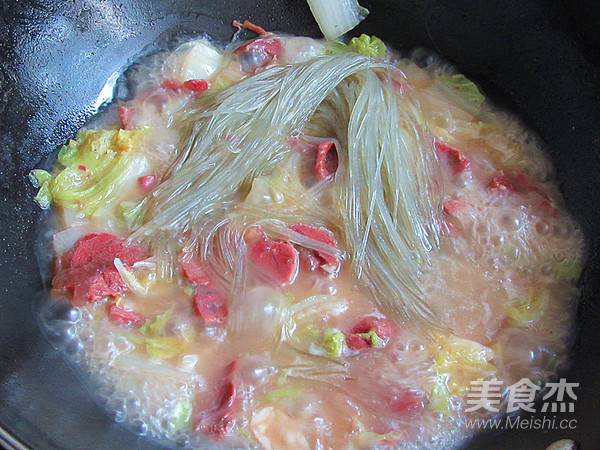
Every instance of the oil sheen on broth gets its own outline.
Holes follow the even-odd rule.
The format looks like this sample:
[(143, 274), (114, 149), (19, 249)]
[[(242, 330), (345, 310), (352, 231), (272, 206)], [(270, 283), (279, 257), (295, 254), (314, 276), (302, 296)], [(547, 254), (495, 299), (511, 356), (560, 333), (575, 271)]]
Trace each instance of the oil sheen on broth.
[(74, 339), (64, 353), (92, 376), (94, 391), (118, 421), (126, 423), (137, 433), (193, 447), (214, 444), (272, 449), (334, 448), (455, 447), (474, 432), (465, 428), (465, 419), (490, 416), (486, 410), (464, 412), (472, 381), (500, 379), (503, 390), (525, 377), (540, 385), (555, 376), (566, 362), (584, 245), (580, 230), (568, 214), (551, 174), (551, 165), (534, 137), (513, 118), (493, 108), (470, 81), (440, 63), (419, 66), (364, 34), (347, 45), (268, 33), (254, 40), (234, 43), (221, 50), (205, 38), (190, 41), (137, 67), (134, 97), (113, 106), (61, 150), (54, 173), (35, 171), (40, 206), (56, 211), (53, 240), (56, 264), (50, 308), (57, 302), (74, 306), (66, 318), (47, 320), (44, 326), (70, 332)]

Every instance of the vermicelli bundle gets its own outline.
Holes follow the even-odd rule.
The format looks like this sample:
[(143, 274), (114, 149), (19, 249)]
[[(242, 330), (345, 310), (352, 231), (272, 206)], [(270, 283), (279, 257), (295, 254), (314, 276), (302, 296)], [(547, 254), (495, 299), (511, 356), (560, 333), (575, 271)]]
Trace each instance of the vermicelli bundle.
[[(175, 116), (171, 125), (181, 132), (186, 144), (168, 172), (168, 177), (147, 200), (147, 220), (133, 235), (132, 239), (150, 243), (158, 255), (168, 254), (172, 239), (187, 232), (186, 246), (192, 247), (211, 238), (216, 230), (208, 224), (216, 222), (224, 226), (234, 216), (244, 215), (244, 205), (236, 205), (236, 201), (248, 193), (253, 179), (269, 173), (292, 152), (288, 140), (308, 133), (316, 138), (334, 137), (341, 144), (338, 149), (339, 165), (331, 195), (333, 208), (324, 216), (307, 202), (294, 205), (298, 210), (284, 212), (279, 219), (285, 221), (287, 213), (301, 214), (296, 220), (335, 224), (341, 233), (356, 271), (373, 290), (378, 303), (401, 319), (433, 319), (419, 285), (421, 274), (429, 263), (429, 252), (438, 247), (439, 235), (438, 206), (433, 196), (434, 174), (438, 169), (430, 133), (426, 124), (419, 120), (418, 97), (412, 99), (408, 92), (398, 94), (395, 84), (407, 84), (401, 71), (355, 54), (317, 57), (299, 65), (275, 68), (245, 79), (225, 89), (202, 97)], [(267, 210), (249, 211), (243, 219), (243, 227), (251, 227), (271, 212)], [(217, 265), (222, 262), (205, 255)], [(230, 269), (235, 277), (235, 266)]]

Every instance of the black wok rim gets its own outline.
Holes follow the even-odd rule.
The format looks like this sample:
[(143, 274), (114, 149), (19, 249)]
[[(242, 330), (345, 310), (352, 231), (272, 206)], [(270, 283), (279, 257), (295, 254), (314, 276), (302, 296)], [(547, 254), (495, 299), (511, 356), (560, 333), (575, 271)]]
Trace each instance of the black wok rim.
[[(521, 49), (522, 53), (515, 54), (511, 54), (511, 61), (515, 55), (515, 63), (526, 61), (522, 68), (527, 69), (530, 65), (525, 57), (535, 58), (539, 71), (554, 73), (563, 76), (569, 71), (569, 79), (579, 83), (569, 92), (574, 96), (584, 99), (584, 106), (586, 106), (584, 93), (586, 88), (592, 92), (600, 92), (596, 87), (591, 88), (592, 84), (584, 84), (590, 80), (597, 80), (596, 76), (598, 68), (600, 65), (600, 56), (597, 51), (597, 48), (590, 44), (600, 43), (600, 35), (590, 33), (585, 27), (580, 27), (589, 19), (587, 16), (583, 17), (585, 20), (579, 20), (570, 25), (575, 28), (561, 28), (569, 25), (564, 23), (569, 21), (557, 21), (557, 24), (547, 22), (550, 13), (556, 14), (561, 12), (565, 9), (567, 13), (571, 13), (571, 20), (578, 16), (569, 8), (560, 4), (573, 3), (574, 9), (577, 4), (588, 2), (588, 0), (569, 2), (565, 0), (555, 0), (552, 2), (544, 0), (535, 0), (526, 2), (518, 2), (517, 8), (520, 15), (524, 20), (521, 24), (506, 28), (499, 27), (494, 28), (506, 37), (506, 31), (511, 29), (520, 31), (527, 30), (535, 40), (525, 49)], [(387, 12), (385, 15), (380, 11), (373, 9), (373, 16), (369, 21), (365, 21), (364, 26), (360, 26), (356, 31), (358, 33), (362, 31), (368, 32), (370, 29), (369, 23), (373, 23), (374, 18), (380, 20), (384, 23), (390, 23), (389, 17), (398, 17), (394, 20), (394, 24), (398, 22), (406, 26), (401, 27), (396, 27), (399, 31), (399, 38), (385, 27), (381, 27), (381, 33), (387, 34), (393, 37), (389, 42), (401, 42), (405, 41), (411, 44), (405, 50), (413, 47), (412, 43), (425, 44), (429, 48), (436, 48), (442, 54), (459, 67), (465, 70), (466, 75), (472, 75), (477, 81), (482, 75), (484, 79), (489, 79), (483, 70), (484, 76), (480, 70), (479, 65), (475, 66), (469, 64), (470, 59), (461, 59), (461, 53), (455, 50), (457, 48), (456, 44), (460, 41), (460, 33), (447, 39), (433, 41), (434, 37), (438, 38), (435, 32), (432, 36), (427, 27), (428, 25), (434, 29), (435, 27), (442, 28), (446, 27), (455, 31), (457, 30), (451, 19), (439, 13), (445, 11), (445, 6), (436, 3), (431, 15), (429, 15), (428, 11), (424, 5), (430, 3), (425, 0), (422, 4), (413, 8), (408, 6), (404, 7), (400, 2), (395, 3), (390, 6), (392, 13)], [(565, 130), (557, 121), (551, 121), (547, 123), (543, 120), (545, 114), (539, 114), (539, 111), (548, 107), (551, 109), (556, 107), (557, 102), (561, 100), (559, 97), (548, 95), (546, 100), (541, 101), (533, 94), (529, 96), (529, 91), (522, 88), (520, 82), (520, 78), (516, 77), (512, 78), (510, 73), (505, 70), (502, 72), (503, 66), (498, 66), (498, 75), (491, 78), (491, 85), (485, 84), (483, 86), (486, 93), (491, 88), (500, 88), (501, 98), (507, 97), (512, 101), (505, 106), (513, 112), (523, 116), (525, 122), (537, 131), (546, 136), (545, 140), (552, 144), (552, 149), (560, 148), (561, 142), (564, 147), (565, 139), (559, 132), (553, 130)], [(587, 328), (587, 334), (582, 340), (584, 349), (594, 355), (600, 355), (597, 350), (597, 331), (590, 326), (593, 322), (593, 318), (598, 314), (596, 309), (598, 304), (596, 300), (600, 298), (600, 286), (594, 280), (594, 276), (599, 273), (598, 268), (597, 257), (592, 255), (594, 265), (587, 267), (584, 273), (589, 272), (590, 276), (587, 277), (589, 285), (583, 287), (588, 291), (585, 297), (589, 303), (581, 304), (580, 311), (580, 317), (588, 317), (585, 322)], [(261, 23), (276, 23), (281, 26), (280, 28), (292, 31), (302, 31), (302, 34), (306, 34), (298, 23), (291, 23), (287, 20), (285, 15), (279, 15), (280, 10), (276, 8), (257, 11), (253, 11), (242, 6), (236, 5), (236, 1), (231, 3), (231, 15), (240, 18), (249, 18)], [(30, 448), (39, 446), (37, 440), (32, 436), (22, 435), (21, 434), (23, 430), (12, 426), (13, 424), (3, 418), (0, 422), (0, 446), (5, 445), (9, 448)], [(499, 42), (493, 38), (486, 37), (478, 47), (474, 49), (480, 57), (478, 62), (484, 62), (486, 56), (493, 55), (493, 60), (504, 57), (502, 51), (494, 52), (489, 49), (502, 49), (495, 45)], [(570, 71), (550, 70), (548, 65), (544, 65), (544, 61), (548, 61), (550, 53), (559, 55), (567, 61), (573, 63), (573, 67), (579, 68), (579, 72), (574, 75), (570, 75)], [(554, 42), (560, 44), (547, 54), (542, 53), (539, 57), (539, 50), (543, 52), (544, 48), (541, 43), (540, 36), (548, 37), (555, 36), (551, 32), (550, 24), (556, 32), (555, 26), (562, 31), (569, 31), (568, 37), (562, 36), (558, 36)], [(564, 196), (574, 200), (579, 192), (578, 189), (586, 183), (573, 182), (568, 176), (572, 173), (563, 172), (561, 180), (565, 182), (565, 186), (562, 190)], [(594, 199), (597, 198), (592, 194), (586, 196), (591, 200), (574, 202), (572, 203), (580, 209), (573, 211), (584, 218), (588, 216), (581, 211), (586, 205), (594, 210), (597, 210)], [(578, 123), (587, 121), (585, 119), (588, 115), (590, 118), (599, 117), (596, 112), (590, 109), (588, 101), (588, 108), (579, 113), (578, 110), (568, 111), (574, 116), (580, 119)], [(590, 133), (582, 132), (579, 130), (577, 134), (583, 136), (582, 138), (574, 138), (580, 143), (586, 140), (591, 144), (591, 150), (600, 151), (600, 147), (594, 144), (600, 140), (591, 140), (590, 137), (599, 136), (595, 133)], [(477, 20), (487, 18), (487, 13), (481, 12), (478, 7), (476, 12), (474, 8), (464, 12), (469, 20), (477, 22)], [(597, 382), (590, 381), (590, 377), (581, 369), (571, 376), (576, 377), (574, 381), (581, 381), (589, 386), (597, 386)], [(23, 1), (9, 0), (6, 5), (13, 3), (21, 5), (34, 4), (39, 5), (55, 3), (53, 1), (47, 0), (39, 1), (27, 0)], [(210, 17), (202, 15), (191, 17), (173, 19), (173, 23), (187, 23), (195, 22), (199, 18)], [(589, 358), (583, 354), (578, 357), (580, 365), (586, 369), (596, 369), (593, 364), (586, 362)], [(308, 27), (312, 23), (312, 19), (309, 15), (305, 6), (302, 13), (304, 17), (302, 21), (303, 26)], [(594, 224), (594, 232), (590, 234), (591, 238), (588, 244), (594, 248), (599, 248), (596, 230)], [(152, 13), (153, 17), (163, 17), (158, 15), (161, 11), (166, 10), (171, 14), (171, 6), (164, 6), (159, 4), (156, 9), (158, 12)], [(580, 164), (588, 164), (591, 169), (598, 166), (595, 162), (583, 155), (579, 155), (585, 163)], [(575, 35), (574, 30), (582, 36), (587, 38), (588, 42), (584, 42), (585, 46), (579, 46), (582, 41), (576, 42), (573, 37), (578, 38)], [(24, 224), (24, 220), (21, 220), (18, 225), (11, 228), (19, 231), (19, 237), (21, 230), (29, 230)], [(529, 446), (518, 437), (511, 442), (516, 443), (523, 448), (534, 448)], [(580, 434), (579, 438), (585, 438), (584, 441), (596, 442), (593, 435), (597, 433), (591, 433), (591, 436), (585, 436)], [(379, 2), (375, 0), (361, 0), (365, 6), (369, 7)], [(597, 406), (583, 414), (596, 417), (597, 413)], [(20, 171), (25, 174), (30, 167), (31, 162), (26, 160), (23, 164), (24, 169)], [(402, 20), (403, 13), (412, 13), (413, 18), (409, 21)], [(544, 440), (544, 434), (529, 436), (529, 439), (539, 439), (540, 443)], [(218, 1), (208, 7), (208, 11), (218, 10)], [(72, 128), (60, 128), (60, 132), (73, 132), (78, 127)], [(557, 4), (556, 9), (540, 6), (547, 3)], [(13, 16), (12, 9), (6, 8), (6, 19)], [(592, 214), (588, 225), (593, 224), (592, 218), (596, 217), (600, 218), (600, 214)], [(22, 441), (20, 443), (8, 430), (12, 430), (15, 436), (21, 436)], [(46, 143), (45, 150), (46, 154), (53, 146)], [(177, 0), (172, 2), (174, 4), (187, 4), (186, 2)], [(454, 19), (460, 23), (461, 18), (460, 15), (455, 15)], [(588, 390), (588, 394), (597, 398), (593, 390)], [(27, 191), (31, 195), (31, 189), (20, 189), (19, 192)], [(74, 122), (83, 120), (83, 116), (78, 116)], [(590, 9), (580, 8), (582, 12), (588, 13)], [(586, 57), (589, 57), (589, 61), (595, 64), (594, 66), (586, 62)], [(555, 142), (549, 136), (557, 137), (559, 142)], [(555, 153), (554, 156), (562, 157), (562, 152)], [(189, 7), (189, 11), (195, 11), (196, 6)], [(15, 112), (21, 111), (13, 107), (10, 111)], [(35, 11), (45, 13), (44, 11), (36, 7)], [(292, 0), (281, 1), (281, 4), (286, 4)], [(592, 428), (588, 428), (582, 427), (581, 430), (587, 429), (589, 432)], [(506, 2), (506, 6), (510, 6), (513, 2)], [(13, 8), (17, 12), (24, 8)], [(27, 15), (23, 16), (29, 20), (31, 16)], [(13, 402), (12, 408), (18, 409)], [(586, 420), (588, 426), (592, 420)], [(33, 339), (26, 341), (29, 343), (33, 342)], [(138, 3), (140, 0), (136, 0), (132, 3)], [(502, 14), (509, 14), (510, 12), (502, 12)], [(70, 121), (67, 125), (71, 126), (73, 125)], [(29, 217), (24, 212), (23, 217)], [(593, 128), (595, 128), (598, 122), (596, 121)], [(22, 17), (15, 14), (15, 18)], [(429, 36), (426, 35), (425, 31), (429, 32)], [(600, 84), (594, 83), (595, 86), (600, 86)], [(455, 10), (449, 9), (449, 13)], [(589, 17), (594, 18), (593, 13)], [(0, 23), (4, 18), (0, 17)], [(559, 88), (558, 92), (564, 92)], [(491, 448), (497, 448), (494, 444)], [(18, 261), (24, 262), (23, 258)], [(530, 25), (524, 27), (525, 23)], [(541, 81), (546, 82), (548, 78)], [(525, 53), (526, 50), (532, 53)], [(570, 14), (566, 14), (567, 19)], [(485, 36), (489, 36), (486, 31)], [(568, 68), (568, 63), (564, 65)], [(15, 94), (12, 98), (17, 98)], [(593, 361), (590, 356), (589, 361)], [(11, 396), (15, 396), (11, 391)], [(25, 441), (29, 447), (25, 446)], [(542, 62), (537, 63), (538, 59)], [(0, 35), (2, 30), (0, 26)], [(539, 442), (536, 448), (539, 448)], [(530, 110), (533, 112), (529, 115)], [(414, 25), (409, 25), (414, 22)], [(590, 49), (594, 51), (587, 51)], [(537, 49), (538, 51), (532, 52)]]

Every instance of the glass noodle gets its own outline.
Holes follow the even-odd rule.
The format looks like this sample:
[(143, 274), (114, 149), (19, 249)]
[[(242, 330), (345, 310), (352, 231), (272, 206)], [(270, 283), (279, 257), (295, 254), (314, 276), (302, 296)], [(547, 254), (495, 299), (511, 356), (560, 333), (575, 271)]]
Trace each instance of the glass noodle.
[[(438, 193), (434, 182), (438, 165), (427, 123), (422, 120), (418, 111), (419, 102), (400, 70), (352, 53), (314, 58), (301, 64), (272, 68), (224, 89), (201, 96), (177, 114), (171, 124), (181, 132), (185, 142), (166, 174), (166, 179), (144, 203), (146, 221), (134, 233), (130, 239), (151, 245), (164, 273), (173, 271), (172, 249), (180, 245), (175, 236), (186, 236), (184, 247), (191, 249), (201, 246), (210, 271), (234, 290), (233, 303), (244, 284), (244, 241), (228, 224), (245, 230), (260, 223), (262, 228), (309, 248), (335, 255), (335, 248), (288, 230), (284, 222), (333, 223), (349, 250), (349, 257), (356, 273), (372, 291), (379, 305), (399, 320), (408, 320), (418, 324), (435, 323), (435, 316), (423, 298), (419, 280), (429, 264), (428, 253), (438, 246), (440, 229)], [(286, 209), (269, 208), (270, 219), (254, 204), (236, 203), (247, 195), (255, 178), (269, 174), (273, 167), (294, 157), (289, 137), (308, 139), (305, 135), (316, 138), (333, 137), (338, 141), (339, 164), (331, 194), (334, 208), (325, 208), (301, 195)], [(318, 193), (325, 180), (311, 190)], [(398, 84), (403, 86), (403, 94), (399, 95)]]

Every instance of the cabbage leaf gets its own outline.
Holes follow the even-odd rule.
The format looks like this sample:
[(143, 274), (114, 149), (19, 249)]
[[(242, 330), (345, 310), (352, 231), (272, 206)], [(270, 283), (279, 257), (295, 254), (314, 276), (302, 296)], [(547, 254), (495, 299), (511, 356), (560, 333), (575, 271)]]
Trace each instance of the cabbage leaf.
[(527, 294), (523, 299), (512, 304), (507, 311), (507, 317), (510, 322), (518, 326), (525, 326), (528, 324), (538, 321), (542, 316), (546, 307), (550, 300), (549, 294), (546, 290), (536, 287), (530, 287)]
[(384, 58), (386, 54), (386, 46), (380, 39), (374, 36), (370, 36), (363, 34), (359, 37), (355, 37), (348, 43), (348, 49), (355, 52), (372, 58), (376, 60), (380, 60)]
[(452, 336), (448, 336), (442, 335), (436, 339), (437, 346), (433, 349), (434, 361), (434, 368), (440, 375), (448, 375), (448, 386), (454, 394), (460, 395), (469, 389), (471, 381), (481, 378), (485, 378), (490, 376), (496, 372), (496, 368), (491, 362), (494, 356), (493, 350), (477, 342)]
[(446, 375), (436, 377), (430, 397), (430, 403), (428, 404), (428, 408), (440, 414), (450, 417), (452, 414), (452, 405), (453, 407), (452, 398), (453, 396), (448, 386), (448, 376)]
[(187, 349), (187, 343), (175, 335), (170, 336), (153, 338), (145, 338), (146, 345), (145, 348), (149, 356), (160, 359), (170, 359)]
[(49, 181), (52, 179), (52, 175), (48, 171), (41, 169), (35, 169), (30, 172), (29, 177), (34, 187), (39, 188), (38, 192), (34, 199), (42, 209), (47, 209), (50, 207), (52, 198), (49, 185)]
[(364, 339), (369, 342), (372, 347), (379, 347), (384, 346), (386, 342), (372, 329), (365, 333), (356, 333)]
[(576, 282), (580, 277), (582, 270), (582, 264), (577, 260), (568, 260), (558, 265), (555, 272), (558, 277), (569, 281)]
[[(133, 182), (148, 170), (148, 161), (140, 150), (140, 142), (148, 129), (137, 130), (89, 130), (78, 133), (77, 137), (61, 149), (58, 156), (58, 161), (64, 168), (51, 178), (44, 176), (37, 197), (41, 207), (49, 206), (50, 200), (54, 201), (59, 207), (72, 210), (79, 217), (91, 216), (102, 207), (122, 194), (124, 186)], [(31, 174), (38, 181), (39, 173)]]
[(148, 321), (139, 329), (144, 338), (146, 351), (149, 356), (160, 359), (170, 359), (186, 350), (193, 336), (193, 332), (191, 329), (187, 334), (179, 335), (167, 335), (167, 323), (174, 309), (170, 309), (164, 313), (159, 315)]
[(443, 75), (439, 77), (439, 80), (443, 86), (461, 94), (466, 100), (476, 104), (481, 104), (485, 101), (485, 97), (481, 92), (475, 83), (468, 79), (462, 74), (455, 74), (453, 75)]
[(286, 398), (295, 397), (301, 394), (303, 391), (302, 389), (291, 387), (287, 387), (285, 388), (281, 388), (273, 390), (267, 393), (265, 397), (268, 400), (274, 400), (282, 398)]
[(401, 432), (393, 431), (385, 434), (381, 434), (369, 431), (364, 431), (356, 436), (357, 443), (359, 446), (359, 448), (369, 448), (376, 447), (380, 444), (384, 442), (394, 442), (399, 440), (403, 437)]
[(165, 312), (161, 314), (156, 316), (152, 319), (146, 321), (144, 325), (140, 328), (140, 332), (144, 335), (150, 337), (154, 337), (164, 335), (166, 331), (166, 327), (169, 319), (174, 309), (170, 309)]
[(327, 353), (327, 356), (331, 358), (337, 358), (341, 357), (344, 349), (345, 343), (346, 338), (344, 334), (336, 330), (332, 329), (328, 329), (325, 334), (323, 341), (323, 346)]
[(124, 201), (119, 204), (119, 215), (130, 230), (134, 229), (136, 225), (142, 222), (143, 217), (142, 202), (134, 202)]
[(171, 413), (171, 418), (169, 424), (169, 428), (171, 432), (178, 431), (185, 427), (188, 423), (192, 415), (193, 409), (192, 403), (190, 399), (185, 399), (178, 402), (173, 409)]

